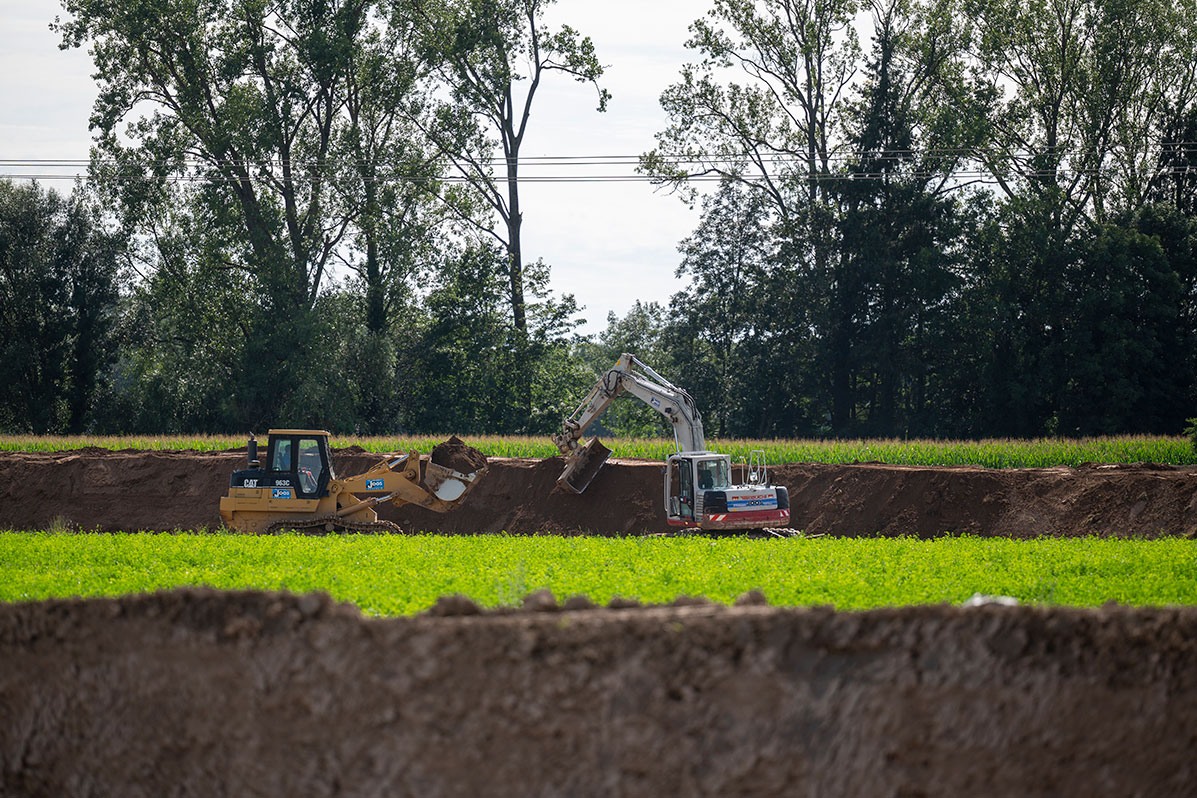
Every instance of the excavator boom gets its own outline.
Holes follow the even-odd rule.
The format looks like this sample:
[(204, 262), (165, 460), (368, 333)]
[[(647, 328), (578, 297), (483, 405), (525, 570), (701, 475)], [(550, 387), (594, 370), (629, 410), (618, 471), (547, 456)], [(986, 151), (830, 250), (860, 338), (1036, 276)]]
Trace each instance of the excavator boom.
[(566, 459), (566, 468), (556, 483), (569, 492), (582, 493), (611, 453), (596, 437), (582, 445), (580, 441), (586, 429), (623, 393), (630, 393), (658, 411), (670, 421), (674, 429), (675, 442), (680, 450), (695, 451), (703, 450), (705, 446), (701, 417), (693, 400), (687, 392), (673, 384), (629, 353), (623, 353), (612, 368), (605, 372), (575, 411), (563, 421), (562, 432), (552, 438)]

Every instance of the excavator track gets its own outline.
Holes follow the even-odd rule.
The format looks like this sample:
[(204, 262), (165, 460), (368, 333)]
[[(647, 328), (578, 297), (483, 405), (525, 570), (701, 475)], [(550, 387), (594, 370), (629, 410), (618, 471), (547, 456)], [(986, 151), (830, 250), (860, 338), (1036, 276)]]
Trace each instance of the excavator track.
[(301, 534), (314, 535), (339, 534), (404, 534), (403, 530), (394, 523), (386, 521), (358, 522), (334, 515), (328, 515), (313, 518), (285, 520), (274, 523), (265, 530), (264, 534), (276, 534), (293, 530)]

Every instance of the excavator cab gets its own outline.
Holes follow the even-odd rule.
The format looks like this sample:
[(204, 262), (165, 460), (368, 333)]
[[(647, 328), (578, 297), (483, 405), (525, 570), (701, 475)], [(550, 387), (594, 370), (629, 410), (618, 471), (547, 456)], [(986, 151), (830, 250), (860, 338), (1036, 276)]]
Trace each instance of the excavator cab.
[(696, 517), (701, 517), (701, 511), (707, 491), (723, 491), (730, 488), (730, 457), (723, 455), (702, 452), (671, 455), (667, 460), (668, 477), (665, 496), (667, 515), (671, 520), (693, 522)]
[(768, 485), (764, 482), (733, 484), (730, 456), (704, 451), (678, 453), (668, 457), (664, 499), (668, 523), (673, 526), (720, 530), (763, 528), (786, 525), (789, 519), (788, 493), (784, 487)]

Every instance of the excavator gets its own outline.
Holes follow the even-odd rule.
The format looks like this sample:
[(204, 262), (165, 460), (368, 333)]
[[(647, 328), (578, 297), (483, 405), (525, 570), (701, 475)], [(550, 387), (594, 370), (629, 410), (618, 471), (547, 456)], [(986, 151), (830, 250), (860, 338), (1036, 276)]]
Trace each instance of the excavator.
[(381, 462), (360, 475), (337, 479), (330, 454), (328, 430), (270, 429), (264, 469), (258, 455), (258, 441), (251, 435), (248, 441), (248, 469), (232, 472), (229, 494), (220, 500), (220, 515), (227, 526), (249, 534), (272, 533), (289, 530), (319, 534), (337, 532), (403, 532), (397, 525), (379, 520), (374, 508), (381, 503), (413, 504), (438, 512), (446, 512), (460, 503), (486, 469), (467, 474), (424, 460), (414, 451)]
[(789, 526), (790, 515), (787, 488), (770, 485), (763, 451), (753, 451), (744, 467), (743, 483), (733, 484), (730, 456), (706, 450), (701, 416), (692, 397), (629, 353), (623, 353), (612, 368), (604, 373), (572, 415), (563, 420), (562, 431), (552, 439), (566, 459), (566, 467), (556, 483), (565, 491), (580, 494), (585, 490), (612, 452), (595, 437), (584, 444), (580, 442), (586, 429), (622, 394), (627, 393), (648, 404), (672, 423), (678, 452), (667, 458), (663, 494), (667, 521), (671, 526), (707, 530), (770, 530)]

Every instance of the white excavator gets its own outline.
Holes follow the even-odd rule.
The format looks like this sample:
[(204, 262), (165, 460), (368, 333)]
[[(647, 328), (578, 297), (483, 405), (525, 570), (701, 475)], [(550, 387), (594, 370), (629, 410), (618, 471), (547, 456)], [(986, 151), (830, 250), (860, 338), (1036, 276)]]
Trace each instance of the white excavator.
[(667, 458), (664, 483), (664, 505), (670, 526), (708, 530), (766, 530), (788, 527), (790, 516), (787, 488), (770, 485), (763, 451), (754, 451), (743, 467), (743, 482), (733, 485), (731, 456), (706, 450), (701, 417), (692, 397), (630, 354), (623, 353), (613, 367), (605, 372), (573, 414), (563, 421), (562, 432), (552, 438), (566, 459), (566, 467), (556, 483), (567, 492), (583, 493), (612, 452), (596, 438), (580, 444), (585, 431), (617, 397), (626, 392), (648, 404), (672, 423), (678, 452)]

